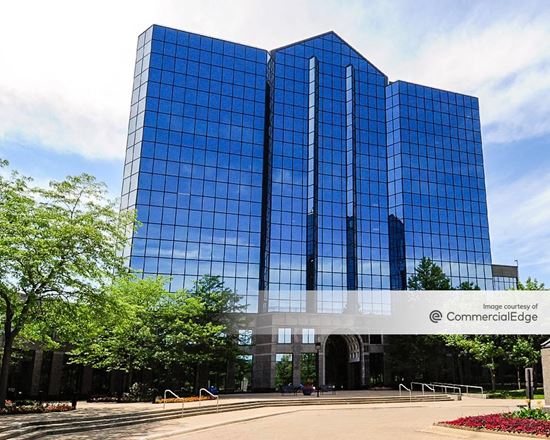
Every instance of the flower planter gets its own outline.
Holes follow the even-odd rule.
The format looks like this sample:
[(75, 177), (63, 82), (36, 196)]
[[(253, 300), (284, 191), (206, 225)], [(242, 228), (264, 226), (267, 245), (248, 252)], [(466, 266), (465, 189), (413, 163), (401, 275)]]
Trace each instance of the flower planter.
[(540, 420), (529, 418), (523, 418), (513, 417), (511, 413), (505, 413), (503, 414), (492, 414), (476, 416), (463, 417), (455, 420), (442, 422), (438, 423), (439, 426), (444, 426), (477, 431), (485, 431), (500, 432), (508, 434), (526, 435), (546, 437), (550, 437), (550, 420)]

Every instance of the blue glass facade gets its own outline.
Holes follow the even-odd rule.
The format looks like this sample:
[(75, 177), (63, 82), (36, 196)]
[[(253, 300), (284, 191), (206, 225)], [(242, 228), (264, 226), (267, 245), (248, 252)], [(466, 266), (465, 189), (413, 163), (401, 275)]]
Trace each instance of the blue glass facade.
[(388, 138), (389, 193), (392, 265), (392, 289), (406, 289), (406, 281), (423, 256), (429, 257), (443, 268), (455, 287), (462, 281), (471, 281), (482, 289), (492, 289), (491, 259), (478, 102), (477, 98), (409, 83), (398, 81), (387, 87), (386, 99)]
[[(122, 209), (135, 209), (142, 226), (132, 237), (132, 245), (125, 251), (132, 268), (146, 275), (170, 275), (172, 290), (188, 286), (202, 274), (218, 275), (242, 296), (250, 312), (304, 311), (341, 312), (349, 300), (338, 290), (401, 289), (421, 257), (428, 256), (441, 265), (456, 286), (460, 281), (472, 281), (484, 289), (493, 286), (478, 103), (476, 98), (403, 82), (388, 83), (387, 77), (333, 32), (269, 51), (154, 25), (139, 36), (122, 194)], [(357, 297), (358, 307), (368, 307)]]
[[(270, 169), (266, 194), (269, 208), (266, 229), (268, 233), (266, 283), (269, 293), (267, 309), (271, 311), (306, 311), (341, 312), (348, 299), (330, 290), (389, 288), (389, 271), (385, 108), (384, 97), (386, 77), (332, 32), (318, 37), (272, 51), (270, 64), (271, 120), (268, 149)], [(306, 298), (306, 291), (317, 291), (317, 298)]]
[(202, 274), (220, 275), (227, 286), (238, 291), (251, 312), (257, 311), (259, 283), (266, 90), (267, 51), (163, 27), (153, 26), (139, 37), (122, 195), (122, 208), (134, 208), (143, 225), (133, 237), (132, 246), (127, 252), (132, 268), (146, 275), (162, 274), (172, 277), (171, 290), (189, 286)]

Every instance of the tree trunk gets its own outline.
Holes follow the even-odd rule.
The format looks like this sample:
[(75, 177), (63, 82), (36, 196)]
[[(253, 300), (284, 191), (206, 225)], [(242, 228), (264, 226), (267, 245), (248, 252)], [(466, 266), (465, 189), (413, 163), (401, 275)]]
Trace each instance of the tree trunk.
[(457, 357), (458, 374), (459, 380), (460, 381), (458, 383), (462, 384), (466, 383), (464, 378), (463, 359), (459, 354)]
[(196, 394), (198, 395), (199, 391), (199, 371), (200, 365), (198, 362), (195, 367), (194, 389)]
[(521, 385), (520, 374), (520, 370), (519, 365), (517, 368), (516, 366), (517, 380), (518, 390), (521, 390)]
[[(14, 338), (12, 332), (7, 332), (4, 336), (4, 343), (2, 359), (2, 365), (0, 371), (0, 408), (4, 408), (7, 395), (8, 382), (9, 376), (9, 372), (11, 364), (11, 359), (13, 348), (13, 342)], [(11, 323), (9, 325), (11, 328)]]
[(490, 369), (491, 380), (492, 390), (493, 392), (496, 391), (496, 373), (495, 369)]

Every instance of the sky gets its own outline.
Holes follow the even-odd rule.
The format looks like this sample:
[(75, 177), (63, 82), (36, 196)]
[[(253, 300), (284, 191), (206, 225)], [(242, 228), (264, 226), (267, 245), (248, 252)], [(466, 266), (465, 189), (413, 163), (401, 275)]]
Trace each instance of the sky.
[(518, 259), (521, 279), (531, 276), (550, 284), (550, 1), (494, 1), (432, 0), (385, 1), (281, 0), (274, 2), (241, 0), (221, 1), (200, 0), (112, 1), (27, 1), (4, 2), (0, 14), (0, 158), (8, 159), (12, 167), (43, 182), (87, 171), (107, 183), (113, 197), (119, 196), (120, 190), (137, 36), (154, 23), (268, 49), (279, 47), (332, 29), (386, 74), (392, 82), (399, 79), (477, 96), (480, 100), (483, 143), (493, 263), (514, 264)]

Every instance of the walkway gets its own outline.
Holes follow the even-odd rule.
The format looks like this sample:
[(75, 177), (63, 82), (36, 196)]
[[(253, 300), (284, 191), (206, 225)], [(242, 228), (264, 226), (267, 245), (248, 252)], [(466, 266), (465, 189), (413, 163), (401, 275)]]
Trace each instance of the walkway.
[(459, 439), (476, 439), (499, 440), (510, 436), (462, 431), (432, 426), (435, 422), (452, 419), (462, 416), (514, 410), (521, 400), (489, 400), (465, 397), (461, 402), (437, 402), (409, 404), (379, 404), (344, 406), (329, 405), (325, 406), (262, 408), (216, 414), (205, 415), (141, 425), (63, 436), (49, 437), (57, 440), (112, 439), (148, 440), (169, 438), (178, 439), (203, 440), (219, 439), (260, 440), (280, 440), (290, 438), (299, 438), (303, 440), (333, 440), (343, 438), (347, 440), (374, 438), (428, 440), (440, 438)]
[[(505, 402), (499, 404), (479, 405), (479, 401), (459, 407), (454, 403), (444, 402), (438, 405), (428, 404), (419, 404), (414, 407), (398, 407), (387, 405), (379, 407), (366, 406), (357, 408), (311, 409), (290, 413), (184, 434), (175, 435), (170, 438), (177, 439), (200, 440), (230, 439), (249, 440), (276, 440), (296, 438), (302, 440), (333, 440), (337, 439), (356, 440), (374, 439), (417, 440), (453, 439), (496, 440), (510, 439), (509, 435), (498, 435), (490, 433), (480, 433), (433, 426), (435, 422), (453, 419), (461, 416), (509, 410), (509, 405)], [(163, 435), (154, 438), (167, 438), (168, 429)], [(174, 429), (171, 433), (176, 434)]]

